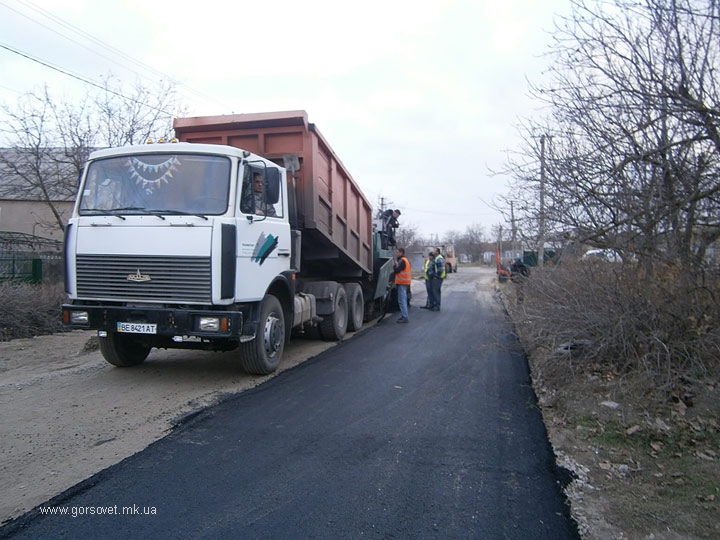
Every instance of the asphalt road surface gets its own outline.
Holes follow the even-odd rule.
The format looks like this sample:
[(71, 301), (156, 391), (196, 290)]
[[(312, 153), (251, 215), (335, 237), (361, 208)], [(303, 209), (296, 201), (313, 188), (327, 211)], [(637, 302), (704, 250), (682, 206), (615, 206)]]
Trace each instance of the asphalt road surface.
[(529, 539), (579, 539), (562, 496), (558, 472), (530, 383), (527, 364), (494, 293), (478, 269), (462, 268), (445, 281), (441, 312), (418, 309), (426, 295), (415, 294), (408, 324), (395, 324), (396, 314), (341, 344), (247, 392), (232, 396), (188, 419), (171, 434), (138, 453), (96, 475), (0, 529), (0, 538), (250, 538), (267, 539), (424, 538)]

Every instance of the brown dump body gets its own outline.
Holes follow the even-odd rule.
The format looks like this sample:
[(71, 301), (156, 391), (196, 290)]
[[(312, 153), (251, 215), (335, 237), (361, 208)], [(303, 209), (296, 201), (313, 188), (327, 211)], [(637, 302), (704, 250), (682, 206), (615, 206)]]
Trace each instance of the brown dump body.
[[(302, 273), (327, 278), (337, 278), (373, 272), (372, 219), (372, 207), (344, 166), (314, 124), (309, 123), (306, 111), (283, 112), (180, 118), (174, 120), (175, 137), (184, 142), (227, 145), (250, 151), (288, 168), (288, 192), (292, 206), (294, 190), (297, 215), (291, 210), (291, 225), (302, 231)], [(287, 156), (297, 156), (299, 169), (293, 172), (292, 160), (286, 161)], [(295, 187), (293, 191), (293, 174)]]

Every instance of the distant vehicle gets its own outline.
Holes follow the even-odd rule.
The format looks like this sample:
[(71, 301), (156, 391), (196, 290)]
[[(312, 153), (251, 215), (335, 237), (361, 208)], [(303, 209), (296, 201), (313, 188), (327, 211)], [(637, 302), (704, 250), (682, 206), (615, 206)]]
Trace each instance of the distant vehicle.
[(624, 261), (621, 256), (617, 251), (610, 249), (593, 249), (588, 251), (582, 256), (582, 260), (588, 261), (597, 260), (612, 262), (616, 262), (620, 263)]
[(441, 246), (441, 251), (445, 260), (446, 272), (448, 274), (452, 272), (455, 273), (457, 272), (457, 260), (454, 245), (449, 244), (447, 245)]

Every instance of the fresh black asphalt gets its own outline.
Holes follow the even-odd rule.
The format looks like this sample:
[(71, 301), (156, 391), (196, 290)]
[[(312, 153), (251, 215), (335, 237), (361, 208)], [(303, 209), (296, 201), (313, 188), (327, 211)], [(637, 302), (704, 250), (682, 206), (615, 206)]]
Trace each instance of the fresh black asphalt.
[(41, 515), (40, 507), (0, 529), (0, 538), (78, 538), (337, 539), (579, 539), (561, 492), (558, 474), (529, 379), (527, 361), (497, 300), (461, 270), (445, 281), (442, 312), (419, 310), (425, 294), (416, 294), (408, 325), (395, 324), (396, 315), (252, 390), (228, 398), (185, 421), (168, 436), (139, 453), (98, 474), (43, 505), (68, 515)]

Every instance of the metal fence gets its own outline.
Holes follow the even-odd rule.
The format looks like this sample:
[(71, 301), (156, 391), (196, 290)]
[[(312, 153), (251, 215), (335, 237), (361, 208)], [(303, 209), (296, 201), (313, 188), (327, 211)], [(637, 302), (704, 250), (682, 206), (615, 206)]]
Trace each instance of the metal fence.
[(60, 253), (61, 242), (59, 242), (21, 233), (0, 231), (0, 282), (17, 282), (38, 284), (44, 282), (61, 279), (61, 267), (62, 257)]
[(31, 258), (21, 253), (4, 253), (0, 255), (0, 281), (16, 281), (28, 283), (40, 283), (42, 280), (42, 273), (43, 261), (39, 258)]

